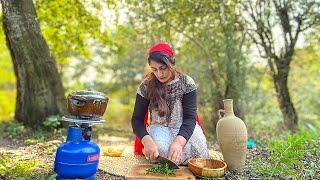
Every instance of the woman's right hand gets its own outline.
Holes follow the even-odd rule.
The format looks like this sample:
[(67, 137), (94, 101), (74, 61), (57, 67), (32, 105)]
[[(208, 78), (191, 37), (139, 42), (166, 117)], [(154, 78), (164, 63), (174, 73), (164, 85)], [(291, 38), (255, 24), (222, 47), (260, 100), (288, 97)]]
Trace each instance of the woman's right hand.
[(144, 146), (143, 153), (148, 160), (152, 161), (156, 160), (159, 155), (159, 152), (158, 147), (151, 137), (150, 135), (147, 135), (143, 137), (141, 141)]

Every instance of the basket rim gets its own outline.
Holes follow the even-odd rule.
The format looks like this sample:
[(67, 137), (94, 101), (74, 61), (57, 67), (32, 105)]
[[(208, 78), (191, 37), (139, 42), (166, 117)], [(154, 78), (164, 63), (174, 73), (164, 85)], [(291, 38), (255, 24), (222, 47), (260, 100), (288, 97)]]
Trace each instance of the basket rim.
[(190, 164), (194, 166), (199, 167), (190, 161), (197, 159), (200, 160), (213, 160), (222, 162), (224, 165), (223, 167), (219, 168), (214, 168), (216, 169), (212, 168), (204, 168), (202, 169), (211, 170), (217, 170), (215, 171), (225, 170), (227, 167), (227, 165), (225, 161), (215, 159), (203, 158), (193, 158), (188, 160), (188, 164)]

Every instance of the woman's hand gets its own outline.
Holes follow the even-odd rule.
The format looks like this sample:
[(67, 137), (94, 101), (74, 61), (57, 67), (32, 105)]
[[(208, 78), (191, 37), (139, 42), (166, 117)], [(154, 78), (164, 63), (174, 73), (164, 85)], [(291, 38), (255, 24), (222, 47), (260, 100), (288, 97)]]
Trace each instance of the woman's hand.
[(186, 143), (187, 142), (185, 138), (179, 135), (174, 139), (174, 140), (170, 146), (168, 155), (168, 159), (169, 159), (177, 164), (179, 164), (181, 163), (182, 153), (184, 146)]
[(143, 137), (141, 141), (144, 146), (143, 153), (148, 160), (152, 161), (156, 160), (159, 155), (159, 152), (158, 147), (151, 137), (150, 135), (147, 135)]

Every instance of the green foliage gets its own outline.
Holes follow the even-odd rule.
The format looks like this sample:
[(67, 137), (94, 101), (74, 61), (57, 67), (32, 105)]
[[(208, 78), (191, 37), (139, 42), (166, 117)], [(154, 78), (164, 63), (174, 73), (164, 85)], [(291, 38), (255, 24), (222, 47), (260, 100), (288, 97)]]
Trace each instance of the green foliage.
[[(16, 79), (14, 74), (13, 67), (9, 51), (8, 50), (6, 45), (5, 36), (2, 24), (0, 27), (0, 81), (0, 119), (9, 119), (13, 118), (13, 116), (15, 105), (15, 100), (16, 88), (15, 83)], [(2, 13), (0, 13), (0, 22), (2, 22)]]
[[(142, 80), (146, 70), (145, 66), (147, 62), (145, 53), (147, 49), (146, 41), (144, 36), (140, 36), (139, 30), (128, 25), (118, 25), (118, 29), (114, 30), (113, 35), (110, 39), (114, 42), (116, 42), (109, 46), (109, 51), (99, 51), (99, 56), (105, 61), (95, 67), (98, 73), (97, 77), (106, 77), (104, 78), (98, 78), (94, 81), (98, 89), (108, 92), (108, 94), (112, 93), (116, 93), (118, 94), (122, 93), (122, 98), (128, 101), (127, 94), (135, 94), (137, 87)], [(108, 82), (105, 81), (109, 78)]]
[(122, 100), (115, 97), (113, 98), (109, 98), (111, 99), (109, 103), (108, 104), (107, 110), (106, 110), (104, 118), (106, 120), (105, 124), (108, 124), (108, 127), (113, 128), (119, 128), (124, 129), (127, 131), (131, 131), (131, 127), (130, 122), (131, 124), (131, 118), (134, 106), (132, 102), (130, 104), (126, 104), (120, 102)]
[(1, 132), (0, 139), (4, 138), (17, 139), (18, 139), (24, 136), (24, 135), (27, 131), (27, 130), (22, 124), (17, 122), (18, 121), (2, 121), (0, 127)]
[(90, 40), (94, 39), (101, 35), (100, 32), (100, 22), (95, 12), (89, 12), (83, 1), (71, 0), (56, 0), (52, 1), (40, 0), (35, 3), (37, 14), (40, 20), (40, 24), (42, 32), (44, 36), (48, 42), (51, 51), (55, 56), (61, 65), (68, 63), (68, 58), (74, 56), (81, 56), (87, 58), (91, 56), (91, 47)]
[(48, 170), (43, 169), (45, 165), (39, 160), (35, 159), (30, 159), (25, 156), (17, 155), (13, 155), (15, 156), (4, 154), (0, 154), (0, 179), (7, 180), (15, 179), (16, 180), (24, 180), (28, 179), (43, 180), (43, 179), (50, 180), (54, 180), (56, 176), (56, 174), (51, 172), (45, 172)]
[(283, 173), (287, 175), (297, 177), (298, 175), (294, 168), (297, 166), (301, 166), (302, 164), (300, 161), (300, 159), (305, 153), (304, 145), (306, 141), (307, 140), (311, 138), (309, 134), (301, 134), (299, 135), (294, 135), (296, 136), (288, 135), (285, 137), (285, 141), (277, 140), (276, 140), (271, 144), (269, 145), (269, 149), (271, 153), (270, 155), (270, 159), (273, 165), (274, 165), (274, 169), (272, 170), (271, 175)]
[(54, 116), (51, 116), (47, 117), (45, 121), (43, 123), (44, 127), (48, 129), (48, 130), (52, 130), (58, 128), (60, 125), (60, 120), (62, 118), (58, 115)]
[(40, 147), (42, 148), (44, 153), (48, 155), (54, 155), (54, 154), (56, 151), (59, 145), (63, 143), (63, 141), (59, 140), (51, 140), (53, 141), (46, 142)]
[[(13, 87), (12, 89), (0, 90), (0, 119), (7, 119), (5, 120), (11, 119), (13, 118), (15, 110), (15, 101), (16, 91)], [(2, 77), (4, 76), (0, 76), (0, 80)], [(1, 64), (0, 66), (1, 68)]]
[(7, 179), (26, 179), (30, 177), (35, 173), (35, 169), (37, 165), (37, 161), (35, 160), (29, 160), (21, 159), (18, 157), (11, 157), (7, 155), (3, 154), (1, 154), (0, 157), (0, 178)]
[(26, 145), (30, 145), (37, 144), (37, 143), (45, 141), (45, 137), (42, 132), (37, 132), (34, 137), (25, 140), (24, 143)]
[(33, 175), (32, 178), (32, 179), (39, 180), (45, 180), (43, 179), (48, 180), (56, 180), (56, 178), (57, 174), (55, 173), (37, 173)]
[[(48, 129), (33, 129), (26, 127), (22, 124), (14, 120), (9, 120), (11, 121), (0, 121), (0, 131), (2, 132), (0, 135), (0, 140), (5, 139), (13, 139), (18, 142), (22, 142), (26, 145), (32, 145), (40, 143), (44, 143), (47, 142), (49, 147), (53, 142), (53, 144), (57, 144), (57, 140), (59, 142), (63, 140), (64, 140), (65, 130), (66, 129), (56, 129), (50, 126), (48, 127), (52, 128), (49, 132)], [(50, 146), (48, 151), (52, 152)], [(56, 140), (52, 142), (51, 141), (52, 139)]]
[(286, 134), (283, 139), (277, 138), (270, 142), (268, 148), (271, 156), (266, 159), (263, 157), (259, 157), (255, 159), (253, 164), (251, 168), (257, 174), (261, 177), (276, 178), (280, 178), (289, 177), (297, 179), (305, 177), (313, 179), (320, 175), (315, 174), (319, 168), (319, 164), (320, 160), (318, 151), (320, 147), (320, 143), (319, 142), (320, 138), (320, 134), (314, 134), (304, 131), (302, 131), (294, 135), (290, 134)]
[(67, 134), (63, 131), (60, 131), (63, 129), (54, 129), (50, 131), (49, 131), (46, 129), (39, 129), (34, 132), (29, 132), (31, 131), (35, 131), (31, 129), (28, 129), (29, 133), (25, 133), (25, 137), (22, 139), (25, 145), (29, 146), (30, 145), (36, 145), (43, 149), (43, 152), (47, 154), (52, 154), (54, 149), (56, 148), (58, 144), (62, 144), (60, 143), (65, 140), (65, 136), (63, 135)]
[[(0, 88), (7, 89), (14, 87), (15, 77), (13, 73), (12, 63), (9, 51), (8, 50), (6, 44), (5, 36), (3, 26), (0, 26), (0, 55), (1, 59), (0, 64), (0, 72), (1, 76), (0, 81)], [(2, 13), (0, 13), (0, 22), (2, 22), (3, 16), (2, 18)]]
[(302, 125), (311, 124), (319, 129), (320, 129), (320, 111), (319, 113), (320, 102), (318, 98), (320, 90), (320, 73), (319, 69), (320, 67), (320, 42), (318, 39), (318, 43), (314, 43), (311, 47), (307, 47), (303, 49), (298, 49), (295, 54), (294, 59), (292, 63), (291, 73), (289, 86), (292, 93), (292, 99), (294, 103), (299, 114), (300, 121)]

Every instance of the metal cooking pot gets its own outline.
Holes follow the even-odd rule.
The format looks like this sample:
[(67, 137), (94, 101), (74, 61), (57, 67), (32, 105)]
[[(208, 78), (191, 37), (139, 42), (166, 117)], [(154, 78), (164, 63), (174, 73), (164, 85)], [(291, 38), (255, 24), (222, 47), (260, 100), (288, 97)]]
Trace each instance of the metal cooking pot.
[(95, 118), (103, 116), (104, 113), (106, 109), (109, 98), (104, 94), (100, 92), (94, 91), (80, 90), (82, 91), (76, 91), (68, 95), (67, 102), (67, 108), (70, 114), (74, 116), (87, 118), (91, 118), (93, 117)]

